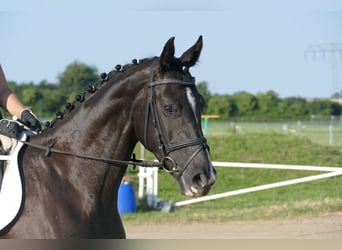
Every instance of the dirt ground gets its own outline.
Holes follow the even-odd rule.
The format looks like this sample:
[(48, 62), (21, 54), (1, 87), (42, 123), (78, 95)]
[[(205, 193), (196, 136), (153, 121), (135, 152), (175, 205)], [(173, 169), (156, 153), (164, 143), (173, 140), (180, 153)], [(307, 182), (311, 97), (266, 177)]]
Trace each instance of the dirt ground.
[(262, 221), (234, 221), (228, 222), (212, 223), (168, 224), (149, 224), (143, 225), (125, 224), (126, 235), (127, 239), (342, 239), (342, 212), (337, 213), (325, 214), (316, 218), (299, 218), (288, 220)]

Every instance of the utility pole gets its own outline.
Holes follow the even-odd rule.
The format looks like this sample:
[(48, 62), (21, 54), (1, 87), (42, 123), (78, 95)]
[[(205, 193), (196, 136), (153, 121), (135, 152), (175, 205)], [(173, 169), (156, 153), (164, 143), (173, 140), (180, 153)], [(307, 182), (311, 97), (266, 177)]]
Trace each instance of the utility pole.
[[(338, 73), (338, 62), (342, 60), (342, 43), (327, 43), (325, 44), (318, 44), (309, 46), (305, 51), (304, 54), (305, 59), (310, 58), (314, 60), (318, 59), (321, 60), (325, 60), (327, 59), (331, 69), (331, 77), (332, 95), (337, 94), (336, 98), (337, 97), (339, 104), (342, 99), (342, 89), (339, 84)], [(329, 118), (331, 119), (329, 127), (329, 144), (332, 145), (333, 143), (333, 121), (334, 117), (332, 116)], [(342, 122), (341, 118), (340, 121)]]
[(331, 78), (332, 94), (334, 94), (338, 93), (338, 97), (342, 99), (342, 89), (339, 84), (338, 71), (338, 62), (342, 60), (342, 43), (323, 43), (321, 44), (311, 45), (305, 50), (304, 55), (305, 59), (322, 60), (327, 60), (330, 65), (331, 71)]

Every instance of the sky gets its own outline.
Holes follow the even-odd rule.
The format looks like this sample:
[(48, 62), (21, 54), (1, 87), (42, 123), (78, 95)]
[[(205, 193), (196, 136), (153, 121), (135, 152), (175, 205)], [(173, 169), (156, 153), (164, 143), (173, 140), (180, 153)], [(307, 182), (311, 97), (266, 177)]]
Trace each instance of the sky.
[[(29, 82), (39, 83), (43, 80), (57, 84), (58, 75), (62, 73), (68, 65), (76, 60), (98, 68), (99, 73), (111, 71), (117, 64), (125, 64), (136, 58), (159, 56), (166, 41), (171, 37), (175, 37), (176, 56), (180, 56), (183, 52), (195, 43), (199, 35), (203, 35), (203, 48), (199, 63), (190, 70), (198, 82), (207, 81), (210, 93), (229, 94), (244, 91), (255, 94), (272, 90), (278, 93), (280, 97), (328, 98), (334, 92), (342, 89), (342, 1), (336, 0), (213, 0), (174, 0), (170, 1), (150, 0), (127, 0), (123, 1), (103, 0), (90, 1), (86, 0), (61, 0), (57, 1), (45, 0), (0, 0), (0, 62), (8, 79), (18, 83)], [(334, 52), (313, 52), (318, 50), (327, 51), (333, 48)]]

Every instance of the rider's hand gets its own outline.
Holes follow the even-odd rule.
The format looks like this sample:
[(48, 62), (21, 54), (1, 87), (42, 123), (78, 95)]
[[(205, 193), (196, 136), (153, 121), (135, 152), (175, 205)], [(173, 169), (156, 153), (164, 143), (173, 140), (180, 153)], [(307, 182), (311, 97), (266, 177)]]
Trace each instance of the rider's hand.
[(30, 110), (26, 109), (22, 111), (21, 114), (20, 120), (21, 122), (32, 130), (36, 132), (38, 132), (42, 130), (41, 125), (39, 121), (36, 117)]
[(0, 122), (0, 134), (5, 135), (11, 138), (20, 139), (20, 137), (23, 131), (24, 130), (22, 125), (19, 125), (19, 123), (9, 120), (5, 119), (1, 119)]

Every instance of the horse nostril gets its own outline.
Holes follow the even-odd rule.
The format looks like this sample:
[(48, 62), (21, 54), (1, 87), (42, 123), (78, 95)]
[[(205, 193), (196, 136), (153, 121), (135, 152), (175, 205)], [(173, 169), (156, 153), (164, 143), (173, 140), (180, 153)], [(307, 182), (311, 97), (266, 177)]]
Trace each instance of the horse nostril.
[(205, 188), (203, 187), (207, 186), (208, 182), (208, 177), (207, 179), (206, 175), (202, 174), (200, 175), (202, 186), (200, 187)]
[(199, 187), (204, 188), (208, 183), (208, 177), (207, 179), (206, 175), (202, 174), (198, 174), (194, 176), (193, 179), (193, 183), (197, 185)]

